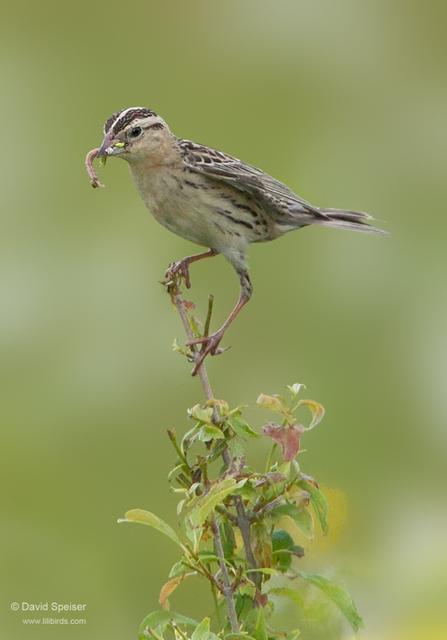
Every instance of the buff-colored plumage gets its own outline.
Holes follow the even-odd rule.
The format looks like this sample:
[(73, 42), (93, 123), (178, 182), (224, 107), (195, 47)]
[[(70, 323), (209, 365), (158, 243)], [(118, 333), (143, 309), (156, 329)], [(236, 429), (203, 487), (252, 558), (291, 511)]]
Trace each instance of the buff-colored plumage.
[(273, 240), (288, 232), (311, 224), (372, 233), (385, 233), (369, 224), (371, 217), (362, 212), (320, 208), (312, 205), (298, 196), (285, 185), (260, 170), (222, 152), (176, 137), (162, 118), (147, 108), (133, 107), (118, 112), (109, 118), (104, 127), (104, 139), (101, 147), (88, 155), (87, 163), (93, 186), (100, 185), (91, 163), (94, 157), (118, 156), (128, 161), (135, 182), (144, 202), (157, 221), (171, 231), (195, 243), (210, 248), (208, 252), (186, 258), (172, 266), (171, 271), (183, 273), (189, 286), (188, 264), (198, 259), (222, 253), (234, 267), (240, 277), (241, 293), (238, 303), (222, 327), (213, 335), (198, 341), (203, 343), (202, 356), (196, 365), (196, 371), (206, 355), (215, 353), (226, 329), (249, 298), (252, 290), (246, 262), (246, 253), (249, 243)]

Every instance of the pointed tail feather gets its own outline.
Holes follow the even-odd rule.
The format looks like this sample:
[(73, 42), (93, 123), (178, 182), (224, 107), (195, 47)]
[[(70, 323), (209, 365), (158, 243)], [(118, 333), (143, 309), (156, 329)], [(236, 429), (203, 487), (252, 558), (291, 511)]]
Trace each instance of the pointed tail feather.
[(328, 227), (377, 234), (384, 235), (388, 235), (388, 232), (373, 226), (369, 223), (373, 220), (372, 216), (364, 212), (344, 210), (335, 209), (321, 208), (319, 211), (326, 216), (326, 219), (317, 219), (313, 221), (313, 223)]

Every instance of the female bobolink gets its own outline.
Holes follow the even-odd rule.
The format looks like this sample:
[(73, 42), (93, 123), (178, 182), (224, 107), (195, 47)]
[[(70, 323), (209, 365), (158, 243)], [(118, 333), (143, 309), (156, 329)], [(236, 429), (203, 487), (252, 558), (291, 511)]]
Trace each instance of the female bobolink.
[(250, 243), (273, 240), (290, 231), (313, 224), (322, 226), (381, 234), (386, 233), (370, 225), (371, 216), (362, 212), (317, 207), (299, 197), (285, 185), (258, 169), (220, 151), (176, 137), (163, 119), (151, 110), (141, 107), (131, 107), (115, 113), (105, 122), (102, 146), (87, 153), (86, 163), (93, 188), (101, 186), (93, 169), (92, 159), (118, 156), (127, 160), (143, 201), (157, 220), (171, 231), (195, 243), (209, 248), (207, 252), (187, 257), (171, 265), (169, 275), (181, 274), (189, 288), (189, 266), (193, 261), (223, 253), (239, 275), (241, 289), (239, 300), (222, 326), (212, 335), (194, 340), (195, 344), (203, 344), (194, 369), (195, 374), (207, 354), (215, 354), (225, 331), (251, 296), (252, 288), (246, 261), (247, 248)]

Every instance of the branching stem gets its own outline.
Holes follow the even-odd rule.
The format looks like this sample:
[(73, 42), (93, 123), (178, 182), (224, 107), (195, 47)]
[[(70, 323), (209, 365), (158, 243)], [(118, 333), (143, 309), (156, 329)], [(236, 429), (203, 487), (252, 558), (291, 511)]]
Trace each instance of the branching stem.
[[(239, 633), (239, 623), (235, 605), (234, 592), (226, 564), (219, 526), (215, 516), (212, 520), (212, 527), (217, 555), (219, 559), (219, 564), (222, 577), (222, 589), (227, 605), (228, 615), (232, 632)], [(181, 319), (188, 341), (192, 341), (195, 338), (189, 321), (187, 309), (179, 288), (177, 281), (170, 283), (168, 290)], [(203, 361), (197, 371), (203, 390), (205, 396), (207, 400), (213, 400), (214, 396), (206, 368)], [(205, 331), (209, 330), (213, 305), (213, 299), (211, 295), (209, 300), (207, 317), (205, 327)], [(224, 450), (227, 454), (223, 456), (226, 464), (231, 463), (230, 456), (228, 450)], [(194, 345), (191, 348), (196, 363), (198, 354)], [(214, 406), (214, 414), (216, 423), (218, 419), (217, 408)]]

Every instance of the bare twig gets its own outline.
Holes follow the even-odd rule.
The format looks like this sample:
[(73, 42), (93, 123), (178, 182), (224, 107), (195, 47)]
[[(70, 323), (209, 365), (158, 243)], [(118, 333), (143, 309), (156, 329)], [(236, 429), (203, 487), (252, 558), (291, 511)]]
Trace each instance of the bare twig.
[[(195, 339), (195, 337), (189, 322), (185, 301), (182, 296), (177, 282), (175, 281), (168, 284), (168, 290), (179, 314), (189, 342)], [(197, 373), (201, 382), (204, 394), (207, 400), (211, 400), (214, 398), (207, 371), (203, 362), (198, 369)], [(199, 354), (194, 344), (190, 347), (194, 357), (194, 362), (197, 362), (197, 358)], [(212, 309), (212, 301), (209, 307), (209, 315)]]

